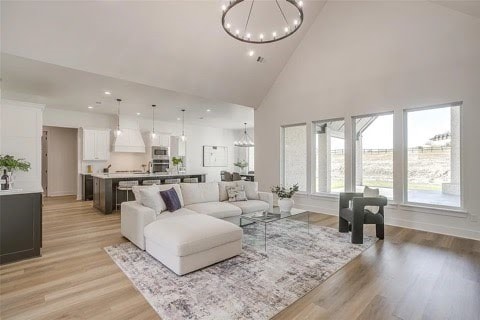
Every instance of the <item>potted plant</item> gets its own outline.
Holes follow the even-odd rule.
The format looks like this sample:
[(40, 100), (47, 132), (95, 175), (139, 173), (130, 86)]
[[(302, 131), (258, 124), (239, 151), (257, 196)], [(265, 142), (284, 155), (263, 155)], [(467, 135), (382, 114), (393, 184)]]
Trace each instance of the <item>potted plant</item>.
[(18, 158), (18, 159), (13, 156), (9, 155), (1, 155), (0, 158), (0, 168), (1, 168), (7, 171), (7, 174), (9, 178), (9, 182), (10, 188), (12, 188), (14, 179), (13, 174), (16, 171), (27, 171), (29, 170), (31, 166), (29, 162), (22, 158)]
[(235, 163), (234, 164), (235, 167), (239, 167), (241, 172), (241, 173), (245, 173), (244, 170), (244, 169), (248, 167), (248, 163), (244, 160), (240, 160)]
[(298, 183), (288, 188), (288, 189), (282, 186), (278, 186), (278, 185), (271, 188), (271, 192), (277, 195), (279, 199), (278, 202), (279, 207), (281, 212), (290, 212), (294, 204), (294, 202), (292, 198), (293, 196), (299, 189)]
[(176, 168), (177, 172), (179, 172), (179, 167), (177, 167), (181, 164), (183, 164), (183, 161), (181, 157), (172, 157), (172, 163)]

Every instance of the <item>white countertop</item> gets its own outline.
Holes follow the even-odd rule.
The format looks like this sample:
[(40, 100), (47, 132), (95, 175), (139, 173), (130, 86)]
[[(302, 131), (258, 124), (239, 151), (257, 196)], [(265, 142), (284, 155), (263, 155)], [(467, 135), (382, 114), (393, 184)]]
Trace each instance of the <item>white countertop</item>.
[(40, 189), (22, 189), (14, 188), (16, 189), (8, 190), (0, 190), (0, 196), (9, 195), (23, 194), (36, 193), (43, 193), (43, 191), (40, 187)]
[(147, 173), (107, 173), (109, 174), (103, 173), (92, 173), (91, 176), (103, 179), (107, 179), (130, 178), (152, 178), (159, 177), (157, 178), (173, 177), (177, 177), (197, 175), (207, 175), (204, 173), (190, 173), (186, 172), (188, 173), (179, 173), (175, 174), (169, 173), (151, 173), (153, 174)]

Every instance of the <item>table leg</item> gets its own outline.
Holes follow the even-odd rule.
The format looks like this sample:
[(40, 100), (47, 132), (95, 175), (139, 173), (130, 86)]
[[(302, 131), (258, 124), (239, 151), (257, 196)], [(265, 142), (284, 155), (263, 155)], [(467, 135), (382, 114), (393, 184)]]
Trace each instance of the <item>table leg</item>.
[(267, 250), (267, 223), (264, 223), (264, 236), (265, 234), (264, 243), (264, 249), (266, 253)]

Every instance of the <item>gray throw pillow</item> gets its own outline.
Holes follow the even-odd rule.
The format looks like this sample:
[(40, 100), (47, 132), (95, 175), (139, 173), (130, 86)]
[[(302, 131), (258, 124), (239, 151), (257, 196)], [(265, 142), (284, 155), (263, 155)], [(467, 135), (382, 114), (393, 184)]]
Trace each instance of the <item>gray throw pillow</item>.
[(228, 196), (228, 200), (229, 202), (242, 201), (246, 201), (247, 199), (246, 192), (245, 194), (244, 186), (238, 186), (234, 187), (226, 187), (227, 192)]

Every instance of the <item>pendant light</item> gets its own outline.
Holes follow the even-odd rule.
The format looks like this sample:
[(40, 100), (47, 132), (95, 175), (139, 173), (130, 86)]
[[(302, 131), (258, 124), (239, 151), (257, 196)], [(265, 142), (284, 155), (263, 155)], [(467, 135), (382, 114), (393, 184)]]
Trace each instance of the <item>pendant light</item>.
[(117, 98), (118, 99), (116, 99), (118, 103), (117, 116), (117, 128), (115, 132), (116, 134), (116, 136), (120, 136), (122, 133), (121, 129), (120, 128), (120, 104), (122, 100)]
[(155, 109), (156, 105), (152, 105), (152, 127), (151, 138), (154, 139), (155, 139), (156, 135), (155, 130)]
[(182, 113), (182, 130), (181, 141), (184, 142), (186, 141), (185, 130), (185, 111), (186, 111), (185, 109), (181, 109)]
[(254, 147), (254, 142), (250, 136), (248, 135), (246, 125), (247, 127), (247, 123), (244, 123), (244, 132), (240, 140), (236, 141), (235, 140), (234, 146), (241, 147)]

